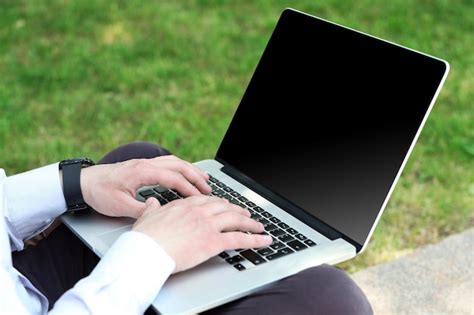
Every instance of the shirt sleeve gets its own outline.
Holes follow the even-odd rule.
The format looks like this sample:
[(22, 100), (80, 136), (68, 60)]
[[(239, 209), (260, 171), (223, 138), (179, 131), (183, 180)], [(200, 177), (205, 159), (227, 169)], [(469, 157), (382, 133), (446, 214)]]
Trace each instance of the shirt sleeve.
[(156, 297), (159, 291), (169, 276), (175, 270), (175, 262), (153, 239), (140, 232), (131, 231), (123, 234), (114, 244), (104, 256), (90, 275), (80, 281), (57, 301), (50, 313), (55, 315), (62, 314), (142, 314)]
[(23, 241), (39, 233), (49, 226), (55, 218), (64, 213), (67, 208), (63, 193), (59, 172), (58, 163), (50, 165), (19, 174), (4, 178), (4, 192), (5, 204), (3, 208), (3, 214), (13, 250), (21, 250), (24, 246)]

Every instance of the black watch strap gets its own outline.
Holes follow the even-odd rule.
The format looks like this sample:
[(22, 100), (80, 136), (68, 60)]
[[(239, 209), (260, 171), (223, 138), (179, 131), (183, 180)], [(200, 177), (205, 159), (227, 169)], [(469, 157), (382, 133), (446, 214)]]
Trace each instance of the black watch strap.
[(62, 171), (63, 187), (63, 191), (68, 211), (72, 211), (83, 210), (88, 208), (88, 206), (84, 200), (82, 193), (80, 180), (81, 170), (84, 167), (90, 166), (95, 164), (89, 159), (85, 158), (77, 158), (73, 159), (65, 160), (60, 163), (60, 168)]

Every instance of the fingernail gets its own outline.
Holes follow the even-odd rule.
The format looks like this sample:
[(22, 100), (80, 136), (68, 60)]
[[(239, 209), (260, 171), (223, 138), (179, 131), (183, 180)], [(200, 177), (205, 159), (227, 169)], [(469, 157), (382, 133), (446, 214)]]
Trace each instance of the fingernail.
[(273, 242), (272, 236), (268, 235), (264, 235), (264, 240), (267, 242)]

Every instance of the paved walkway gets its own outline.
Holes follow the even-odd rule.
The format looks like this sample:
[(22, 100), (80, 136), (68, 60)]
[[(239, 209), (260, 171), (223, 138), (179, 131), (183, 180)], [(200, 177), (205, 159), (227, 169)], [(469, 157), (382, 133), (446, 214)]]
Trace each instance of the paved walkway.
[(451, 236), (437, 244), (424, 247), (406, 256), (387, 263), (365, 269), (352, 275), (352, 277), (359, 285), (367, 295), (376, 314), (474, 314), (474, 227), (462, 233)]

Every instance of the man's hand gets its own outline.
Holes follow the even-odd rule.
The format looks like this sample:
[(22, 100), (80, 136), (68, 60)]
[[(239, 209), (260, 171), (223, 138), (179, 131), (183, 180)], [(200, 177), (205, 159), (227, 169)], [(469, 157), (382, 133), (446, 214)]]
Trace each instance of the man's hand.
[(156, 240), (159, 244), (172, 258), (176, 264), (175, 273), (191, 268), (201, 263), (225, 250), (240, 248), (255, 248), (269, 246), (272, 242), (271, 236), (245, 233), (245, 232), (260, 233), (264, 231), (263, 225), (250, 218), (250, 213), (246, 210), (219, 198), (200, 195), (174, 201), (164, 206), (160, 206), (159, 202), (154, 198), (149, 198), (146, 203), (147, 206), (143, 214), (134, 225), (133, 230), (141, 232)]
[(136, 159), (114, 164), (98, 165), (83, 169), (81, 173), (81, 187), (83, 196), (86, 203), (100, 213), (110, 216), (126, 216), (139, 218), (145, 209), (145, 204), (135, 199), (137, 189), (146, 185), (159, 185), (176, 190), (184, 196), (200, 195), (210, 193), (211, 189), (207, 183), (208, 175), (193, 165), (174, 156), (164, 156), (151, 159)]

